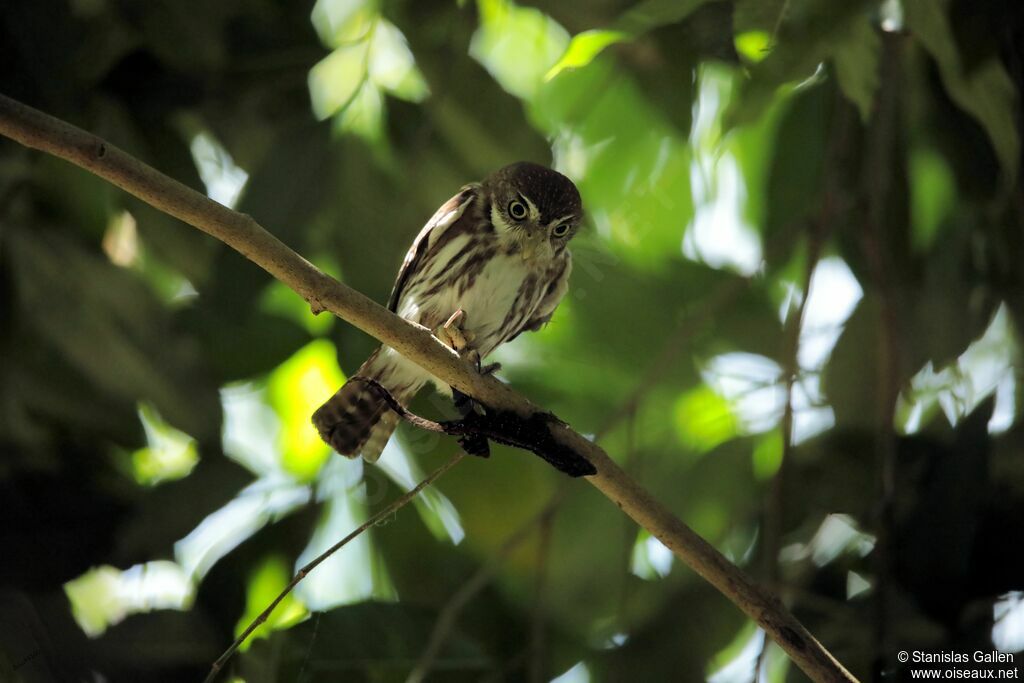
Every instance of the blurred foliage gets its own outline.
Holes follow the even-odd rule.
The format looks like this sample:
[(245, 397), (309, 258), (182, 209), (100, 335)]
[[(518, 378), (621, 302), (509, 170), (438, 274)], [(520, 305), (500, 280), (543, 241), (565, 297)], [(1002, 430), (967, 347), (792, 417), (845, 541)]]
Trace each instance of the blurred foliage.
[[(519, 158), (551, 163), (579, 183), (590, 220), (574, 244), (576, 266), (569, 295), (549, 326), (499, 351), (505, 379), (600, 442), (670, 508), (752, 574), (772, 585), (818, 638), (863, 680), (900, 673), (896, 650), (1024, 650), (1024, 493), (1021, 326), (1024, 315), (1024, 191), (1020, 174), (1024, 6), (1011, 0), (568, 0), (408, 0), (228, 1), (39, 0), (5, 4), (0, 13), (0, 91), (103, 135), (157, 168), (251, 215), (325, 270), (382, 302), (407, 246), (425, 219), (463, 184)], [(0, 678), (28, 681), (196, 679), (293, 572), (451, 455), (453, 441), (403, 428), (377, 466), (331, 457), (307, 419), (376, 344), (346, 324), (311, 315), (302, 301), (237, 254), (67, 164), (0, 142)], [(678, 680), (749, 681), (759, 661), (766, 681), (802, 678), (740, 613), (587, 485), (569, 484), (537, 458), (498, 447), (490, 460), (464, 461), (425, 496), (318, 568), (231, 666), (232, 680), (404, 680), (423, 653), (445, 607), (478, 571), (494, 571), (451, 624), (428, 680)], [(436, 396), (423, 395), (413, 408), (433, 416), (451, 412)], [(536, 515), (561, 490), (548, 527)]]

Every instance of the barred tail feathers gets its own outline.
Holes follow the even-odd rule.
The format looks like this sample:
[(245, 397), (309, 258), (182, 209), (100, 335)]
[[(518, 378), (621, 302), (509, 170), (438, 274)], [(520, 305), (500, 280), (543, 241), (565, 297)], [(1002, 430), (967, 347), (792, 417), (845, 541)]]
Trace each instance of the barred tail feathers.
[[(377, 460), (398, 423), (398, 416), (371, 386), (359, 381), (349, 381), (313, 414), (312, 421), (322, 439), (339, 453), (351, 459), (362, 455), (365, 460), (372, 462)], [(417, 378), (410, 382), (404, 375), (401, 360), (393, 352), (385, 353), (378, 348), (357, 371), (357, 376), (373, 379), (389, 390), (394, 398), (405, 405), (424, 383)]]

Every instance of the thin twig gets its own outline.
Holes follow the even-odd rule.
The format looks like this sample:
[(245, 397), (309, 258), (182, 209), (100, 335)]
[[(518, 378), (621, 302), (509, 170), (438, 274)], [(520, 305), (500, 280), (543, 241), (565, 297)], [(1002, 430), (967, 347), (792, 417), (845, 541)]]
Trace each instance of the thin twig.
[(209, 673), (203, 683), (212, 683), (224, 666), (253, 631), (264, 623), (280, 602), (316, 567), (340, 549), (371, 527), (392, 515), (415, 498), (421, 491), (440, 477), (455, 465), (466, 455), (459, 450), (446, 462), (431, 473), (412, 489), (396, 499), (331, 547), (301, 568), (277, 597), (248, 626), (213, 664)]
[(852, 681), (856, 680), (773, 595), (763, 589), (624, 472), (600, 446), (542, 410), (506, 384), (483, 374), (431, 334), (431, 330), (402, 318), (318, 269), (260, 226), (251, 216), (233, 211), (147, 165), (103, 139), (0, 94), (0, 133), (26, 146), (63, 158), (105, 179), (156, 208), (195, 227), (230, 246), (302, 296), (316, 313), (328, 310), (387, 345), (434, 376), (490, 408), (521, 416), (522, 420), (539, 419), (551, 443), (578, 458), (588, 461), (597, 472), (585, 479), (756, 622), (776, 641), (805, 673), (815, 681)]

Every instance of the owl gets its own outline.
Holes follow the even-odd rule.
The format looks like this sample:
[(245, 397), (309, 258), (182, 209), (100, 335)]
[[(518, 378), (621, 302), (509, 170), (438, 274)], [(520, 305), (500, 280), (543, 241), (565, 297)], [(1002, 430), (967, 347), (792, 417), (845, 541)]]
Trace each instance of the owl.
[[(535, 331), (548, 322), (567, 290), (572, 263), (568, 245), (580, 225), (583, 213), (580, 195), (572, 181), (558, 172), (534, 163), (519, 162), (498, 170), (479, 183), (468, 184), (437, 210), (415, 239), (402, 264), (387, 306), (399, 316), (434, 330), (435, 335), (464, 356), (477, 361), (524, 331)], [(398, 423), (398, 416), (368, 384), (350, 380), (316, 411), (311, 418), (321, 437), (341, 455), (376, 461)], [(387, 346), (381, 346), (362, 364), (356, 375), (378, 381), (404, 406), (430, 381), (446, 394), (451, 388)]]

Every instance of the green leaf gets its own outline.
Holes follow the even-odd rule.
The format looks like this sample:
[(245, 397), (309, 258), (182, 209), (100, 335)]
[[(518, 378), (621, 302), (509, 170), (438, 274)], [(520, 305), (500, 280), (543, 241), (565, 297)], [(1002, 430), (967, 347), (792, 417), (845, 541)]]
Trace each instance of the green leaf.
[(675, 422), (677, 433), (682, 443), (702, 453), (707, 452), (736, 436), (738, 432), (738, 422), (728, 402), (709, 387), (703, 385), (684, 394), (678, 401), (675, 408)]
[(430, 92), (422, 74), (417, 67), (412, 53), (402, 32), (390, 22), (382, 18), (377, 21), (371, 40), (368, 69), (370, 80), (379, 88), (403, 100), (420, 103)]
[(323, 45), (335, 48), (365, 39), (378, 15), (377, 7), (378, 3), (372, 0), (317, 0), (311, 15), (311, 20)]
[(620, 16), (611, 29), (595, 29), (583, 32), (573, 37), (560, 59), (545, 75), (545, 80), (550, 80), (566, 69), (582, 68), (588, 64), (610, 45), (634, 39), (652, 29), (665, 25), (675, 23), (683, 19), (709, 0), (646, 0)]
[(123, 570), (107, 565), (92, 568), (76, 578), (65, 583), (63, 588), (76, 621), (87, 635), (93, 638), (100, 636), (110, 627), (123, 621), (127, 616), (156, 610), (189, 610), (195, 598), (195, 586), (176, 563), (165, 560), (157, 560)]
[(1021, 146), (1020, 135), (1015, 121), (1016, 92), (1013, 82), (1000, 61), (994, 56), (968, 71), (963, 64), (948, 16), (948, 3), (937, 0), (908, 0), (904, 3), (907, 26), (936, 61), (946, 90), (957, 105), (977, 120), (986, 132), (1003, 169), (1004, 177), (1004, 188), (1008, 189), (1014, 186), (1019, 168)]
[(757, 63), (763, 60), (770, 51), (771, 41), (771, 36), (766, 31), (754, 30), (737, 34), (734, 39), (734, 46), (738, 54), (751, 63)]
[[(288, 319), (304, 327), (308, 333), (314, 336), (322, 336), (331, 328), (337, 319), (332, 315), (326, 313), (318, 315), (313, 314), (310, 307), (302, 297), (279, 281), (274, 280), (265, 288), (260, 298), (260, 310), (266, 313)], [(312, 259), (322, 271), (326, 272), (336, 279), (340, 279), (337, 267), (325, 258)]]
[(335, 129), (357, 135), (370, 142), (377, 142), (383, 140), (384, 130), (384, 99), (380, 92), (372, 83), (366, 82), (360, 88), (354, 97), (348, 104), (334, 119)]
[(881, 47), (881, 40), (870, 16), (866, 13), (861, 13), (850, 22), (846, 35), (837, 41), (833, 56), (837, 80), (844, 95), (857, 106), (863, 121), (867, 121), (870, 116), (875, 93), (879, 85), (879, 67)]
[(532, 99), (543, 82), (546, 74), (565, 51), (569, 43), (568, 34), (561, 25), (537, 9), (521, 7), (508, 0), (479, 0), (480, 26), (473, 36), (470, 46), (470, 54), (482, 64), (507, 92), (524, 99)]
[(369, 54), (369, 42), (365, 41), (352, 45), (345, 45), (336, 49), (329, 55), (311, 68), (308, 81), (314, 114), (320, 121), (329, 118), (350, 104), (367, 77)]
[(954, 208), (957, 197), (955, 180), (949, 166), (943, 157), (931, 148), (921, 147), (912, 150), (909, 159), (909, 169), (911, 197), (910, 205), (912, 221), (914, 247), (920, 251), (927, 251), (934, 243), (942, 224)]
[(565, 52), (556, 64), (545, 74), (545, 81), (556, 77), (562, 70), (579, 68), (587, 65), (602, 51), (610, 45), (630, 39), (630, 35), (624, 32), (615, 30), (593, 29), (574, 36)]
[(138, 411), (145, 429), (148, 446), (132, 453), (132, 466), (134, 477), (139, 484), (151, 485), (188, 476), (197, 464), (199, 457), (194, 439), (164, 422), (158, 412), (151, 406), (142, 403)]
[[(277, 596), (285, 588), (291, 577), (288, 566), (282, 556), (274, 555), (266, 558), (250, 574), (246, 596), (246, 607), (235, 627), (236, 635), (241, 633)], [(281, 601), (270, 615), (241, 646), (239, 650), (246, 651), (256, 639), (267, 637), (271, 631), (287, 628), (302, 620), (307, 614), (305, 607), (299, 602), (292, 592)]]
[(770, 479), (778, 470), (782, 462), (784, 449), (783, 434), (781, 429), (776, 428), (761, 436), (756, 443), (752, 455), (753, 470), (757, 479), (762, 480)]
[(308, 344), (279, 366), (270, 376), (267, 388), (270, 402), (281, 420), (282, 428), (277, 442), (283, 456), (285, 468), (301, 481), (311, 481), (330, 456), (332, 451), (320, 438), (309, 419), (311, 414), (344, 383), (344, 377), (337, 365), (336, 350), (331, 342), (321, 339)]

